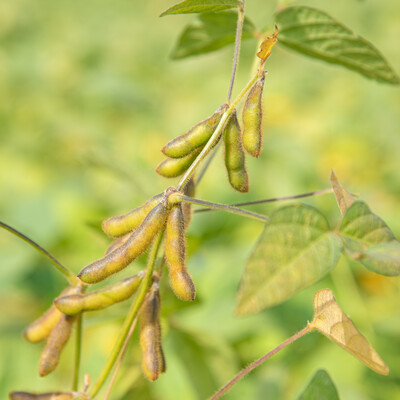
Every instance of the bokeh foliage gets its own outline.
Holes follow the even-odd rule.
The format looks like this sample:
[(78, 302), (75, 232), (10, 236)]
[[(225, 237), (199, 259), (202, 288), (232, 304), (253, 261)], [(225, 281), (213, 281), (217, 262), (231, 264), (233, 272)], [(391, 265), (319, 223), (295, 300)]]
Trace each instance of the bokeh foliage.
[[(162, 157), (159, 150), (163, 144), (215, 110), (226, 98), (233, 47), (211, 54), (180, 61), (168, 59), (180, 31), (195, 18), (191, 15), (157, 18), (168, 5), (158, 0), (146, 2), (90, 0), (84, 2), (5, 0), (0, 6), (0, 219), (28, 234), (75, 271), (102, 254), (108, 243), (96, 228), (105, 217), (129, 210), (169, 185), (153, 171)], [(189, 306), (173, 298), (166, 283), (162, 290), (164, 339), (168, 370), (155, 384), (146, 383), (140, 373), (140, 351), (135, 335), (114, 393), (116, 399), (202, 399), (228, 380), (236, 371), (304, 326), (306, 320), (311, 318), (313, 293), (328, 285), (362, 333), (369, 339), (392, 370), (388, 378), (378, 376), (316, 334), (306, 337), (260, 368), (228, 394), (226, 399), (294, 398), (301, 393), (317, 369), (327, 369), (342, 398), (361, 399), (383, 399), (400, 397), (400, 287), (398, 278), (381, 277), (344, 258), (330, 276), (284, 303), (258, 315), (238, 318), (233, 315), (236, 289), (247, 258), (263, 227), (258, 223), (219, 213), (196, 215), (189, 231), (189, 267), (197, 286), (199, 300)], [(293, 194), (328, 187), (331, 167), (350, 191), (357, 192), (400, 238), (400, 176), (397, 169), (400, 150), (399, 89), (375, 83), (346, 70), (302, 57), (278, 46), (268, 61), (265, 94), (265, 145), (261, 159), (247, 161), (252, 183), (249, 195), (234, 194), (227, 183), (220, 153), (199, 189), (198, 197), (213, 201), (231, 202)], [(37, 362), (41, 347), (26, 344), (19, 332), (44, 309), (65, 284), (46, 260), (7, 232), (0, 232), (0, 355), (0, 395), (3, 399), (11, 389), (57, 389), (71, 385), (72, 340), (55, 375), (43, 380), (37, 376)], [(306, 3), (323, 9), (375, 44), (399, 72), (400, 4), (394, 0), (384, 2), (341, 1), (323, 4), (313, 0)], [(85, 322), (83, 370), (96, 378), (111, 348), (127, 305), (121, 304), (100, 315), (91, 314)], [(247, 1), (247, 14), (258, 27), (273, 26), (272, 14), (277, 2)], [(244, 41), (237, 85), (237, 90), (247, 81), (254, 57), (255, 41)], [(338, 214), (333, 195), (307, 201), (334, 219)], [(253, 207), (257, 211), (271, 213), (275, 205)], [(140, 260), (125, 273), (140, 270)]]

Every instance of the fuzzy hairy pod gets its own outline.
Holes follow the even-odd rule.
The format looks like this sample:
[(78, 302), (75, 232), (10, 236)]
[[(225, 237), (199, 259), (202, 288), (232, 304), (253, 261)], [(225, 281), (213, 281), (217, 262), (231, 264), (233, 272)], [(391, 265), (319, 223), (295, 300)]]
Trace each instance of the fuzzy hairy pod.
[(190, 166), (199, 154), (202, 148), (202, 147), (194, 150), (186, 156), (179, 158), (168, 158), (164, 160), (157, 166), (156, 171), (161, 176), (168, 178), (173, 178), (182, 175)]
[(118, 302), (124, 301), (134, 294), (141, 283), (144, 274), (142, 270), (136, 275), (132, 276), (96, 291), (89, 293), (77, 294), (55, 298), (54, 305), (63, 313), (69, 315), (73, 315), (78, 314), (84, 311), (90, 311), (102, 309), (110, 306)]
[(159, 285), (155, 282), (150, 289), (141, 309), (140, 314), (140, 342), (142, 353), (142, 371), (149, 380), (154, 381), (158, 378), (159, 374), (165, 372), (166, 368), (166, 364), (161, 342), (161, 333), (160, 316), (161, 304), (159, 290)]
[(228, 174), (229, 182), (234, 189), (240, 192), (248, 192), (249, 188), (249, 184), (248, 175), (245, 164), (245, 156), (241, 141), (241, 131), (237, 116), (235, 109), (224, 130), (225, 159), (225, 163)]
[[(53, 304), (44, 314), (29, 325), (23, 332), (23, 336), (28, 342), (32, 343), (36, 343), (44, 340), (48, 337), (50, 333), (60, 320), (62, 316), (62, 314)], [(63, 296), (68, 295), (76, 291), (76, 289), (72, 287), (67, 287), (69, 288), (64, 289), (60, 295)]]
[(105, 233), (110, 237), (118, 237), (126, 234), (137, 228), (143, 221), (147, 215), (161, 200), (163, 196), (163, 192), (151, 198), (142, 205), (125, 214), (121, 215), (114, 216), (109, 218), (102, 223), (102, 228)]
[(20, 392), (14, 391), (9, 394), (9, 399), (12, 400), (69, 400), (73, 399), (80, 398), (78, 393), (56, 392), (38, 394), (25, 392)]
[(173, 207), (167, 220), (166, 231), (165, 256), (169, 269), (170, 285), (177, 297), (185, 301), (190, 301), (194, 300), (196, 293), (194, 284), (190, 275), (187, 270), (185, 263), (186, 252), (184, 218), (180, 202)]
[(105, 279), (111, 275), (120, 271), (142, 254), (150, 245), (155, 236), (163, 227), (169, 212), (167, 197), (164, 197), (148, 214), (140, 226), (131, 234), (126, 242), (122, 245), (102, 258), (95, 261), (82, 269), (78, 276), (83, 282), (91, 284), (96, 283)]
[(129, 239), (131, 232), (128, 233), (118, 238), (112, 242), (106, 250), (105, 255), (107, 255), (116, 249), (124, 244)]
[[(182, 207), (182, 211), (184, 216), (184, 224), (186, 230), (190, 224), (192, 215), (192, 205), (189, 203), (181, 203)], [(194, 181), (194, 180), (193, 176), (186, 184), (184, 187), (182, 193), (190, 197), (195, 197), (196, 189), (196, 185)]]
[(68, 341), (72, 331), (72, 327), (75, 317), (68, 316), (63, 314), (58, 322), (51, 332), (48, 338), (46, 345), (41, 354), (39, 361), (39, 375), (43, 377), (54, 371), (58, 365), (61, 354), (62, 351)]
[(265, 76), (264, 73), (255, 83), (250, 90), (244, 105), (242, 114), (243, 122), (243, 132), (242, 139), (244, 148), (251, 156), (256, 157), (260, 155), (262, 148), (262, 99)]
[(210, 138), (213, 132), (217, 126), (223, 114), (227, 107), (227, 105), (223, 105), (210, 117), (198, 123), (187, 132), (181, 135), (176, 137), (169, 142), (162, 148), (162, 152), (167, 156), (173, 158), (180, 158), (187, 155), (197, 148), (203, 146)]

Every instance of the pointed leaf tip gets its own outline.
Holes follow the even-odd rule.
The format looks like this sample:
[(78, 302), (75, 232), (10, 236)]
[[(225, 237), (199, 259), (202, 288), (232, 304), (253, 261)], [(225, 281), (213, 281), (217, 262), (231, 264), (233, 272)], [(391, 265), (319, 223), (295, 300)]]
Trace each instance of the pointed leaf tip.
[(354, 203), (354, 200), (352, 196), (339, 182), (332, 168), (330, 179), (332, 188), (334, 192), (338, 206), (340, 210), (342, 215), (346, 212), (349, 207)]
[(359, 332), (350, 319), (342, 310), (337, 303), (331, 290), (329, 289), (324, 289), (317, 292), (314, 297), (314, 318), (309, 324), (310, 329), (316, 329), (332, 341), (353, 355), (370, 368), (376, 372), (383, 375), (388, 375), (389, 369), (382, 359), (369, 343), (365, 337)]
[(339, 400), (339, 396), (336, 388), (331, 378), (328, 373), (324, 370), (318, 370), (314, 375), (308, 385), (304, 391), (298, 399), (299, 400)]

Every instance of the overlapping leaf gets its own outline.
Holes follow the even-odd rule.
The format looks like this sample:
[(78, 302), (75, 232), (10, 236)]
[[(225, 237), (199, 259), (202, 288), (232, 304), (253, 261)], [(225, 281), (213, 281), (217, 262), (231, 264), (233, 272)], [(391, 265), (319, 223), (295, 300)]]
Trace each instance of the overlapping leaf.
[[(171, 56), (174, 59), (179, 59), (213, 51), (230, 44), (234, 43), (235, 39), (237, 18), (237, 13), (231, 11), (226, 12), (199, 14), (198, 20), (186, 27), (179, 38)], [(243, 39), (251, 38), (255, 29), (254, 25), (249, 19), (245, 18), (243, 28)]]
[(339, 400), (339, 396), (336, 388), (328, 373), (324, 370), (318, 370), (313, 377), (304, 391), (298, 399), (299, 400)]
[(284, 207), (273, 213), (252, 254), (249, 259), (240, 285), (236, 312), (241, 315), (255, 313), (284, 301), (300, 290), (319, 280), (331, 270), (337, 263), (342, 249), (340, 239), (334, 233), (330, 232), (327, 220), (319, 211), (310, 206), (298, 204)]
[(240, 6), (243, 3), (239, 0), (185, 0), (169, 8), (160, 15), (161, 16), (180, 14), (195, 13), (208, 13), (221, 11)]
[(331, 290), (324, 289), (317, 292), (314, 297), (314, 318), (308, 325), (311, 330), (317, 329), (321, 333), (357, 358), (370, 368), (379, 374), (386, 375), (389, 373), (389, 369), (377, 353), (372, 347), (367, 340), (357, 329), (352, 322), (341, 309), (337, 303)]
[(359, 261), (367, 268), (374, 272), (387, 276), (399, 275), (400, 271), (400, 244), (384, 221), (370, 210), (365, 202), (357, 201), (346, 211), (340, 229), (340, 233), (344, 243), (346, 251), (350, 256)]
[(379, 81), (394, 84), (400, 84), (399, 78), (382, 55), (370, 42), (359, 36), (324, 12), (310, 7), (288, 7), (277, 14), (276, 19), (280, 32), (279, 42), (296, 51), (331, 63), (340, 64), (365, 76)]
[(352, 196), (339, 182), (333, 170), (332, 169), (330, 179), (332, 188), (334, 192), (337, 202), (339, 208), (342, 214), (343, 215), (347, 210), (354, 202), (354, 200)]

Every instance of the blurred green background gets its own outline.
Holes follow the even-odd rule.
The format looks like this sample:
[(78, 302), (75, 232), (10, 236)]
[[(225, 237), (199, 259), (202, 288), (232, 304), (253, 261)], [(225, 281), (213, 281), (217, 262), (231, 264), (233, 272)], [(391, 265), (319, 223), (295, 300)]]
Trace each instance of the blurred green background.
[[(160, 13), (175, 2), (118, 0), (55, 1), (1, 0), (0, 13), (0, 219), (31, 237), (75, 271), (102, 255), (109, 241), (97, 228), (103, 218), (125, 212), (176, 182), (157, 177), (153, 169), (162, 160), (161, 145), (213, 112), (226, 98), (233, 50), (232, 46), (211, 54), (174, 62), (168, 58), (179, 33), (194, 15), (157, 18)], [(204, 399), (231, 378), (239, 369), (270, 350), (305, 325), (312, 316), (312, 301), (315, 290), (330, 286), (343, 309), (386, 361), (391, 371), (388, 377), (379, 376), (317, 333), (307, 336), (272, 358), (234, 388), (225, 399), (295, 399), (319, 367), (327, 370), (336, 384), (342, 399), (400, 399), (400, 287), (398, 278), (386, 278), (366, 271), (363, 267), (343, 257), (331, 275), (283, 304), (252, 317), (234, 317), (235, 294), (246, 260), (263, 226), (230, 214), (212, 213), (195, 215), (188, 234), (188, 265), (197, 287), (198, 301), (187, 305), (175, 299), (165, 281), (162, 288), (163, 314), (163, 343), (169, 369), (156, 383), (148, 384), (141, 375), (138, 339), (135, 334), (113, 391), (113, 399)], [(227, 182), (220, 152), (198, 190), (198, 198), (221, 202), (232, 202), (295, 194), (329, 187), (330, 168), (334, 169), (342, 183), (370, 204), (371, 209), (384, 218), (400, 239), (400, 89), (368, 80), (348, 70), (306, 58), (277, 46), (267, 64), (268, 73), (265, 92), (264, 149), (261, 158), (248, 160), (251, 184), (249, 195), (234, 194)], [(5, 399), (10, 390), (41, 390), (69, 389), (72, 381), (73, 339), (69, 342), (57, 371), (45, 379), (38, 377), (37, 364), (42, 345), (26, 344), (21, 335), (23, 328), (44, 311), (66, 284), (48, 261), (15, 236), (0, 231), (0, 398)], [(400, 1), (338, 1), (334, 3), (311, 1), (285, 3), (318, 6), (375, 44), (399, 73)], [(109, 353), (129, 304), (122, 304), (86, 317), (82, 369), (96, 379)], [(272, 28), (277, 1), (247, 0), (247, 16), (260, 28)], [(248, 81), (257, 43), (253, 40), (243, 42), (236, 92)], [(328, 213), (333, 228), (340, 216), (332, 195), (306, 200)], [(142, 269), (143, 258), (117, 278)], [(252, 208), (269, 214), (278, 204)]]

